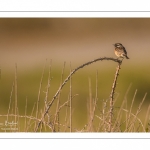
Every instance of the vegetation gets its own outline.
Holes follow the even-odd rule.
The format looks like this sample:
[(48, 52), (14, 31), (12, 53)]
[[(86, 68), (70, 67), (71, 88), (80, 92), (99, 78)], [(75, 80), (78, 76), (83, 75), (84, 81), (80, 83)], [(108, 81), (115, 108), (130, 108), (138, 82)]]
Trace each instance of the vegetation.
[[(65, 71), (66, 63), (64, 63), (61, 74), (60, 71), (52, 75), (53, 69), (51, 61), (48, 67), (46, 61), (40, 80), (37, 72), (29, 78), (25, 77), (30, 84), (27, 88), (23, 88), (26, 83), (24, 80), (19, 78), (18, 70), (16, 64), (15, 71), (15, 77), (9, 97), (9, 101), (7, 107), (7, 112), (4, 110), (0, 115), (0, 124), (1, 132), (150, 132), (150, 122), (149, 118), (150, 110), (150, 105), (146, 105), (143, 110), (143, 104), (146, 99), (147, 93), (144, 94), (139, 102), (136, 98), (138, 92), (136, 88), (132, 98), (128, 99), (128, 95), (131, 89), (131, 83), (124, 94), (118, 93), (115, 90), (126, 84), (118, 79), (122, 77), (120, 71), (123, 61), (118, 59), (103, 57), (105, 58), (99, 58), (81, 65), (73, 70), (70, 63), (70, 70)], [(101, 70), (100, 74), (96, 70), (96, 75), (89, 71), (90, 65), (99, 61), (105, 61), (103, 64), (108, 60), (117, 64), (115, 75), (113, 75), (114, 70), (110, 69)], [(85, 66), (87, 66), (86, 75), (88, 74), (88, 78), (82, 77), (79, 70), (83, 70)], [(32, 97), (28, 98), (28, 96), (22, 96), (21, 91), (25, 93), (31, 93)], [(32, 95), (33, 89), (39, 92), (36, 97)], [(3, 97), (6, 93), (1, 94), (1, 99), (4, 99), (8, 100), (8, 95)], [(98, 81), (100, 77), (104, 79), (104, 83)], [(107, 98), (103, 98), (103, 95), (107, 95)], [(95, 80), (94, 87), (93, 86), (93, 80)], [(1, 84), (2, 83), (4, 79), (1, 79)], [(136, 100), (138, 103), (134, 104)], [(88, 88), (86, 87), (88, 82)], [(75, 74), (78, 70), (79, 72)]]

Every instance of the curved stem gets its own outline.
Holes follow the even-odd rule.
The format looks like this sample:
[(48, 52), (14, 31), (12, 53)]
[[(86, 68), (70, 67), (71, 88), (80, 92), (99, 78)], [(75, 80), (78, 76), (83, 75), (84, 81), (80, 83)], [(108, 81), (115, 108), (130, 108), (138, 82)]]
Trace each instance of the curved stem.
[(73, 74), (74, 74), (80, 69), (95, 62), (105, 60), (111, 60), (120, 64), (122, 63), (120, 62), (123, 62), (118, 59), (116, 59), (108, 57), (104, 57), (102, 58), (98, 58), (83, 64), (80, 66), (74, 69), (68, 76), (60, 86), (56, 93), (53, 97), (51, 101), (47, 104), (47, 107), (40, 120), (37, 126), (36, 131), (38, 130), (42, 122), (42, 121), (45, 117), (53, 103), (59, 94), (61, 90), (71, 77)]

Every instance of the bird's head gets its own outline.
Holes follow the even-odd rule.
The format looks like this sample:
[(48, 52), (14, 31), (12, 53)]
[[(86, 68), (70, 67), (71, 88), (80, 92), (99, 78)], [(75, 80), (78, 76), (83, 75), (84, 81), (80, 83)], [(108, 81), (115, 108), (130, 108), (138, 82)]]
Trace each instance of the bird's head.
[(114, 46), (120, 48), (118, 47), (122, 47), (124, 46), (120, 43), (117, 43), (113, 44)]

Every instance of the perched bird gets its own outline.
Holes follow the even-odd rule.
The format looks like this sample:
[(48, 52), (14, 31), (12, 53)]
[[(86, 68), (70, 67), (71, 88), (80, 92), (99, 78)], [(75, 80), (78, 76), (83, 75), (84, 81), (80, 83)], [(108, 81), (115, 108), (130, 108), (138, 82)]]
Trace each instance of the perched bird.
[(128, 55), (127, 57), (127, 52), (124, 46), (120, 43), (115, 43), (114, 45), (115, 47), (115, 51), (114, 49), (115, 55), (119, 58), (123, 58), (126, 57), (124, 58), (129, 59)]

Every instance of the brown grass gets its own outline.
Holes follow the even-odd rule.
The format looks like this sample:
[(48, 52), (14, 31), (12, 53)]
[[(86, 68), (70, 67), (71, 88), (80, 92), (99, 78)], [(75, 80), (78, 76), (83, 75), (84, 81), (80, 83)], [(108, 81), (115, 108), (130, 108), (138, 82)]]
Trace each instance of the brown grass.
[[(28, 100), (26, 96), (25, 111), (25, 115), (19, 115), (18, 107), (17, 104), (18, 100), (17, 93), (17, 64), (15, 70), (15, 80), (12, 86), (10, 97), (10, 101), (8, 107), (8, 111), (6, 115), (0, 115), (0, 117), (6, 117), (7, 122), (13, 121), (16, 123), (15, 127), (18, 128), (17, 132), (69, 132), (129, 132), (149, 132), (149, 121), (150, 105), (146, 111), (144, 123), (139, 117), (139, 115), (142, 110), (142, 106), (146, 98), (147, 92), (141, 101), (134, 114), (132, 110), (134, 105), (134, 102), (136, 98), (137, 90), (135, 92), (130, 106), (128, 105), (127, 100), (127, 95), (130, 89), (131, 85), (129, 87), (120, 106), (118, 108), (114, 106), (116, 105), (117, 97), (115, 91), (117, 84), (119, 72), (123, 61), (117, 59), (105, 57), (103, 58), (99, 58), (88, 62), (72, 70), (71, 63), (70, 64), (70, 73), (64, 81), (65, 62), (62, 69), (60, 85), (57, 91), (50, 102), (48, 95), (49, 95), (49, 91), (51, 84), (51, 72), (52, 62), (50, 62), (48, 75), (47, 84), (44, 101), (41, 101), (45, 104), (41, 108), (39, 104), (41, 102), (40, 97), (43, 80), (44, 73), (46, 65), (44, 66), (41, 78), (38, 95), (37, 102), (34, 103), (31, 114), (27, 116), (28, 108)], [(82, 129), (78, 129), (74, 127), (73, 120), (73, 115), (74, 109), (72, 101), (78, 94), (72, 95), (73, 88), (72, 77), (78, 70), (98, 61), (110, 60), (118, 64), (115, 75), (109, 98), (105, 100), (99, 99), (98, 94), (99, 89), (98, 82), (98, 72), (96, 72), (96, 78), (95, 97), (92, 92), (91, 79), (88, 80), (89, 84), (89, 91), (87, 94), (88, 98), (87, 105), (87, 118), (88, 116), (87, 122)], [(64, 101), (61, 101), (61, 95), (63, 87), (67, 84), (70, 79), (69, 92), (68, 99)], [(20, 119), (24, 119), (24, 129), (21, 128), (21, 124)], [(12, 97), (13, 93), (15, 93), (14, 103)], [(14, 130), (8, 130), (10, 131), (5, 130), (5, 132), (14, 132)], [(55, 107), (55, 112), (51, 111), (52, 107)], [(65, 111), (64, 115), (62, 115), (62, 111), (66, 110)], [(54, 101), (56, 101), (56, 105), (54, 105)], [(98, 104), (101, 103), (101, 105)]]

